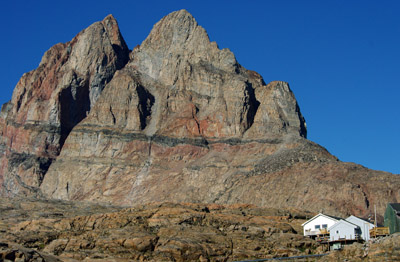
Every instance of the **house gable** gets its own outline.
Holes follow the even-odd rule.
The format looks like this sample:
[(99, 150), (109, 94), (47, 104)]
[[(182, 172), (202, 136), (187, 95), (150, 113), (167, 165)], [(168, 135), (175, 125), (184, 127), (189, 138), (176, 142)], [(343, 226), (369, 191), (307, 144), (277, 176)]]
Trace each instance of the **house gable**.
[(326, 229), (326, 230), (337, 222), (339, 219), (335, 217), (330, 216), (323, 214), (320, 213), (309, 220), (302, 224), (303, 228), (304, 235), (307, 236), (315, 236), (319, 234), (321, 234), (321, 230)]
[(303, 227), (321, 217), (322, 217), (327, 220), (330, 220), (336, 222), (340, 220), (341, 218), (336, 217), (327, 215), (320, 213), (318, 214), (312, 218), (302, 224)]

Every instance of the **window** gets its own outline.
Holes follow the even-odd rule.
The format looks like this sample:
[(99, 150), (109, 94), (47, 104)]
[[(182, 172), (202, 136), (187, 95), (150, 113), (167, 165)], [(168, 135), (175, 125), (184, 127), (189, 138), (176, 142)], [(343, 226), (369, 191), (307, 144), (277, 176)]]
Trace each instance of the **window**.
[(339, 234), (339, 231), (337, 229), (336, 234)]
[(320, 229), (320, 225), (315, 225), (315, 229), (318, 230)]
[(322, 228), (325, 229), (327, 229), (327, 224), (322, 224)]

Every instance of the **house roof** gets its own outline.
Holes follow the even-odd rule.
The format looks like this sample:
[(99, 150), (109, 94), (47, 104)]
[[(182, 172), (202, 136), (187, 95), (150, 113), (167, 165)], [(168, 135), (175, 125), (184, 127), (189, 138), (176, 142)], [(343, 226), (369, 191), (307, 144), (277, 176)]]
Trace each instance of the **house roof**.
[(389, 204), (392, 208), (393, 209), (398, 212), (400, 212), (400, 203), (389, 203)]
[(352, 215), (350, 216), (347, 218), (346, 217), (346, 221), (348, 221), (348, 219), (353, 218), (355, 218), (364, 222), (366, 222), (372, 225), (374, 224), (369, 221), (365, 219)]
[(324, 214), (320, 213), (318, 214), (301, 225), (303, 226), (309, 223), (315, 219), (320, 216), (322, 216), (332, 219), (336, 221), (338, 221), (342, 218), (337, 217)]
[(359, 226), (352, 223), (343, 219), (342, 219), (327, 229), (329, 230), (329, 231), (334, 228), (340, 225), (340, 224), (344, 224), (350, 226), (354, 228), (358, 228)]

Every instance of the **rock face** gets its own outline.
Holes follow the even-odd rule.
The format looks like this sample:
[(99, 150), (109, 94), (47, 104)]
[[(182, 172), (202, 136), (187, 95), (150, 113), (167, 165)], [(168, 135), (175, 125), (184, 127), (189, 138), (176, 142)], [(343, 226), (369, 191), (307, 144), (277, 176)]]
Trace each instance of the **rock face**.
[(70, 132), (88, 113), (96, 102), (105, 86), (111, 79), (116, 71), (124, 66), (129, 58), (129, 51), (119, 31), (117, 23), (113, 16), (108, 16), (103, 21), (95, 23), (80, 33), (68, 43), (55, 45), (46, 52), (37, 69), (23, 75), (15, 88), (11, 101), (2, 106), (0, 121), (0, 149), (1, 165), (0, 172), (1, 192), (8, 195), (33, 192), (40, 185), (49, 166), (59, 154), (65, 140)]
[[(27, 165), (27, 160), (14, 161), (3, 173), (3, 191), (18, 193), (23, 185), (28, 185), (50, 197), (60, 199), (102, 201), (126, 205), (158, 201), (221, 203), (247, 203), (263, 206), (286, 208), (295, 206), (314, 211), (324, 211), (333, 214), (367, 215), (375, 203), (381, 213), (388, 202), (400, 201), (400, 177), (388, 173), (373, 171), (351, 163), (342, 163), (320, 146), (306, 139), (306, 125), (295, 98), (287, 83), (276, 81), (266, 84), (260, 75), (239, 65), (232, 52), (227, 49), (220, 50), (216, 43), (210, 41), (206, 32), (187, 11), (181, 10), (170, 14), (157, 23), (146, 40), (129, 53), (129, 62), (126, 61), (127, 49), (117, 28), (113, 27), (114, 36), (105, 39), (92, 37), (79, 47), (73, 47), (80, 50), (93, 42), (112, 43), (110, 51), (114, 58), (101, 59), (93, 58), (91, 62), (81, 61), (90, 75), (99, 67), (108, 73), (100, 88), (91, 88), (94, 77), (89, 77), (84, 87), (67, 90), (87, 90), (84, 95), (68, 91), (71, 97), (64, 106), (75, 109), (71, 112), (89, 112), (87, 116), (76, 113), (62, 117), (63, 102), (48, 103), (60, 109), (55, 115), (59, 115), (58, 131), (40, 133), (55, 149), (53, 155), (44, 154), (44, 143), (34, 143), (36, 135), (19, 135), (18, 151), (11, 138), (26, 130), (31, 122), (21, 122), (18, 130), (10, 119), (19, 112), (17, 99), (4, 107), (3, 130), (14, 129), (2, 132), (2, 149), (4, 166), (11, 162), (13, 152), (28, 153), (37, 158), (36, 163), (43, 158), (50, 160), (37, 183), (26, 183), (38, 165)], [(102, 22), (94, 24), (71, 41), (78, 43), (91, 28), (104, 28), (105, 21), (115, 21), (109, 17)], [(73, 59), (72, 52), (68, 61), (55, 67), (57, 71), (78, 64), (79, 56)], [(93, 56), (109, 57), (107, 47), (102, 47), (103, 53), (92, 48)], [(51, 96), (59, 97), (63, 88), (57, 84), (52, 86)], [(66, 118), (70, 124), (64, 133), (61, 128)], [(37, 100), (37, 95), (29, 92), (28, 99)], [(52, 117), (42, 121), (49, 124)], [(36, 115), (41, 111), (31, 109)], [(66, 73), (59, 76), (63, 80)], [(41, 127), (35, 124), (32, 128)]]

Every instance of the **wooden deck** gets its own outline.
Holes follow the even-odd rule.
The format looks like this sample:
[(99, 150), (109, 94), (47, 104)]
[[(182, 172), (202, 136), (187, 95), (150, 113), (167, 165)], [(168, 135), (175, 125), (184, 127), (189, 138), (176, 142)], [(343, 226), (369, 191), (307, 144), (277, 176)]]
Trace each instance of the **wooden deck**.
[(387, 227), (376, 227), (369, 230), (371, 239), (372, 238), (375, 238), (381, 236), (388, 236), (389, 234), (389, 228)]
[(329, 231), (326, 229), (321, 229), (319, 230), (312, 231), (310, 230), (306, 231), (304, 235), (307, 236), (311, 236), (315, 237), (319, 235), (324, 235), (329, 234)]

